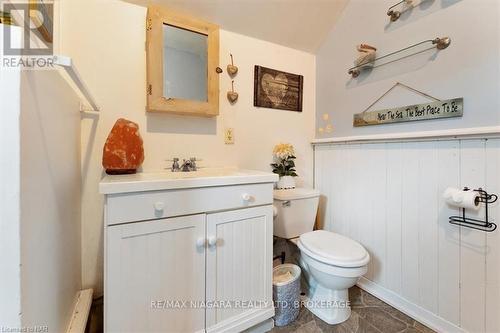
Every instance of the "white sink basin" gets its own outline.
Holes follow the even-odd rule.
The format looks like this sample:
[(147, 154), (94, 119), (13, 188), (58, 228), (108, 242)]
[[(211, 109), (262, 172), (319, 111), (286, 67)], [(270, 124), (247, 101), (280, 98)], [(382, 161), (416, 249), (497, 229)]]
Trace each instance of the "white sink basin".
[(194, 172), (174, 172), (168, 171), (148, 173), (140, 173), (129, 175), (108, 175), (104, 177), (100, 183), (99, 189), (101, 194), (123, 193), (144, 191), (189, 188), (231, 185), (254, 183), (263, 183), (274, 182), (278, 180), (278, 176), (270, 172), (266, 172), (233, 168), (204, 168)]

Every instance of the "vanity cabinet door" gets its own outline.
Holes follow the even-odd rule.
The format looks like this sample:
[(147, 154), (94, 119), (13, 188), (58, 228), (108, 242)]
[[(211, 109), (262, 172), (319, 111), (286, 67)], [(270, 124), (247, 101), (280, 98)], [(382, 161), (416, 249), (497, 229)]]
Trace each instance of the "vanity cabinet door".
[(207, 215), (207, 304), (214, 302), (215, 306), (207, 308), (207, 333), (216, 332), (238, 332), (253, 326), (273, 316), (274, 310), (272, 303), (272, 264), (273, 214), (272, 205), (236, 210)]
[(106, 332), (204, 332), (205, 324), (205, 310), (201, 308), (193, 308), (182, 301), (204, 302), (205, 295), (205, 214), (189, 216), (111, 226), (106, 229), (105, 322)]

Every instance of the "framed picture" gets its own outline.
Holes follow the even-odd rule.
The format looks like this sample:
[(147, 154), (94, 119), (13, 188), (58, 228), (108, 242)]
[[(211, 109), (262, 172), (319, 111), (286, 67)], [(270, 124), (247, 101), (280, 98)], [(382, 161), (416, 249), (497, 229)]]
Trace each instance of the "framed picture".
[(256, 65), (254, 75), (254, 106), (292, 111), (302, 112), (303, 80), (303, 76), (284, 72)]

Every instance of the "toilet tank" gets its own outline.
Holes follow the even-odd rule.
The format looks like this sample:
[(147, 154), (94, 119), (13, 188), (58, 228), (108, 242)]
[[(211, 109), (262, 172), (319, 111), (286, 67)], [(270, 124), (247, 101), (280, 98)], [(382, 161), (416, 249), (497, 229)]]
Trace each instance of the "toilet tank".
[(302, 234), (313, 230), (314, 225), (317, 213), (319, 198), (319, 191), (307, 188), (298, 188), (294, 189), (274, 190), (274, 200), (275, 214), (273, 231), (275, 236), (288, 239), (297, 237)]

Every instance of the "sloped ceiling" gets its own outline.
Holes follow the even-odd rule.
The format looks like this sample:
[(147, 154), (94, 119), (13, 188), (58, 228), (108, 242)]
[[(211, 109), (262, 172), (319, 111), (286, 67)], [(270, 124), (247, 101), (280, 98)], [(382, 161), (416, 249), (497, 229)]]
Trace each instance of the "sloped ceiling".
[(164, 5), (177, 11), (194, 16), (217, 24), (223, 29), (308, 52), (315, 53), (337, 21), (349, 0), (123, 0), (128, 2), (144, 6), (154, 3)]

